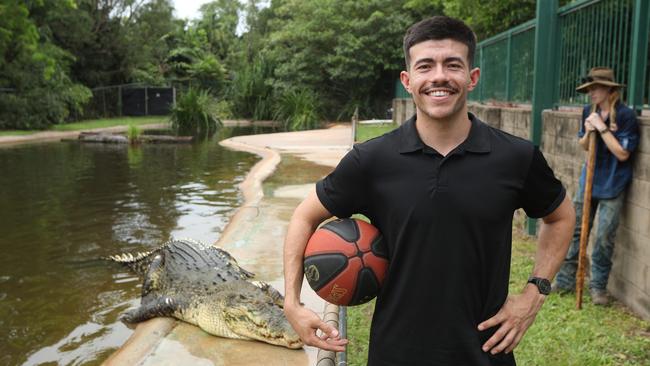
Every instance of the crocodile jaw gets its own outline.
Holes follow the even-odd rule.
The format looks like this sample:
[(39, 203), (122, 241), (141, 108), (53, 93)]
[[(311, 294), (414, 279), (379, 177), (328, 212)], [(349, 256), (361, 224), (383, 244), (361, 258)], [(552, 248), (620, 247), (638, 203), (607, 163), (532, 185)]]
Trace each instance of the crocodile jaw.
[(260, 302), (242, 302), (234, 306), (230, 304), (204, 302), (196, 307), (191, 313), (186, 312), (182, 315), (184, 319), (197, 325), (205, 331), (211, 334), (223, 337), (247, 340), (256, 340), (293, 349), (300, 349), (304, 345), (299, 337), (287, 321), (281, 308), (275, 304)]

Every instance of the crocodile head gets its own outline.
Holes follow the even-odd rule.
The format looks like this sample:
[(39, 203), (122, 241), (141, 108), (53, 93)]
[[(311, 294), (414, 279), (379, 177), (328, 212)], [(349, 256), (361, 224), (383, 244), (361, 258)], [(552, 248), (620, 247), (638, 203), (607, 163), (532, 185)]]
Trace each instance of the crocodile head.
[(235, 281), (224, 285), (211, 301), (202, 301), (202, 310), (198, 315), (196, 321), (201, 328), (212, 334), (234, 338), (259, 340), (268, 343), (294, 349), (302, 348), (303, 344), (296, 332), (292, 328), (285, 316), (282, 308), (275, 299), (268, 295), (266, 291), (246, 281)]

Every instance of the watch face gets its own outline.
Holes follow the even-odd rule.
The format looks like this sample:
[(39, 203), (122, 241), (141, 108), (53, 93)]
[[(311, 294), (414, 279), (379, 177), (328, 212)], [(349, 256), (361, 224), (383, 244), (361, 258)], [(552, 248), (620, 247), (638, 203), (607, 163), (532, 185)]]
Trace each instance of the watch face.
[(539, 279), (537, 283), (538, 288), (541, 294), (547, 295), (550, 293), (551, 289), (551, 284), (549, 280), (545, 279)]

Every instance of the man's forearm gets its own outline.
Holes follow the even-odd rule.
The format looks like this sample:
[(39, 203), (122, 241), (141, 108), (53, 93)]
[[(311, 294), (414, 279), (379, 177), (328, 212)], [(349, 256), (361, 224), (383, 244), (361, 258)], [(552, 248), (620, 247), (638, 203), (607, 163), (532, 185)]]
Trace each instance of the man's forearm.
[(284, 267), (285, 289), (285, 303), (288, 305), (296, 305), (300, 303), (300, 294), (303, 278), (303, 259), (305, 246), (309, 238), (315, 229), (315, 228), (294, 215), (289, 226), (284, 248)]
[(544, 218), (540, 230), (533, 274), (535, 276), (550, 279), (556, 274), (567, 252), (574, 229), (575, 223), (575, 211), (572, 204), (566, 196), (564, 200), (561, 204), (552, 214)]
[(296, 209), (290, 221), (285, 240), (284, 249), (284, 258), (285, 304), (289, 306), (300, 304), (300, 295), (303, 278), (303, 261), (305, 248), (309, 239), (320, 223), (331, 215), (320, 202), (314, 189), (308, 196)]

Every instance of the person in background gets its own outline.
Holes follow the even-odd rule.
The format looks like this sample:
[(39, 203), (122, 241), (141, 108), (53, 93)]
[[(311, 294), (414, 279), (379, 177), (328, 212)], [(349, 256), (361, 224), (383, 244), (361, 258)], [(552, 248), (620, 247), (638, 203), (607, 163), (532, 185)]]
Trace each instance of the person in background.
[[(638, 144), (639, 134), (635, 112), (624, 104), (620, 99), (620, 88), (625, 86), (614, 81), (614, 70), (604, 67), (594, 67), (576, 90), (581, 93), (588, 93), (591, 100), (590, 104), (584, 106), (578, 138), (578, 143), (584, 150), (588, 150), (588, 132), (597, 132), (596, 157), (591, 202), (591, 212), (589, 212), (589, 231), (598, 212), (598, 221), (591, 261), (591, 276), (589, 285), (592, 302), (597, 305), (608, 305), (608, 299), (606, 289), (611, 268), (616, 233), (625, 196), (625, 190), (632, 178), (632, 164), (631, 157)], [(553, 290), (559, 292), (575, 290), (576, 274), (578, 259), (585, 185), (586, 163), (579, 178), (579, 187), (574, 198), (577, 222), (569, 250), (554, 283)]]

